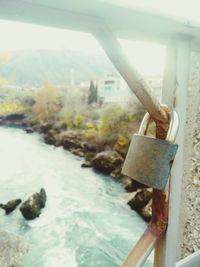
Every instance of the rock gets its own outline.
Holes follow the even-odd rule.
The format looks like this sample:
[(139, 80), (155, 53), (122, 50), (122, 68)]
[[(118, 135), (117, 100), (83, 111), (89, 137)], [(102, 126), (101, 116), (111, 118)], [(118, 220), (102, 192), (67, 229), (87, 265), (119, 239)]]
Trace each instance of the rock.
[(74, 149), (70, 149), (70, 152), (77, 156), (82, 157), (84, 157), (84, 151), (83, 153), (82, 149), (78, 148), (72, 148)]
[(22, 266), (22, 263), (25, 257), (28, 252), (28, 244), (24, 237), (10, 233), (1, 230), (0, 233), (0, 266), (3, 267), (18, 267)]
[(128, 203), (128, 204), (131, 208), (132, 209), (136, 211), (139, 211), (146, 206), (151, 199), (152, 197), (152, 192), (147, 189), (143, 189), (141, 190), (135, 194), (135, 195)]
[(36, 193), (34, 194), (30, 197), (24, 202), (22, 204), (20, 207), (20, 210), (25, 219), (30, 220), (36, 219), (35, 218), (40, 216), (41, 212), (41, 209), (45, 207), (46, 199), (46, 193), (44, 189), (42, 188), (40, 191), (40, 193)]
[(34, 132), (33, 128), (29, 127), (28, 127), (25, 129), (26, 133), (34, 133)]
[(91, 152), (96, 153), (102, 151), (103, 147), (102, 144), (97, 143), (99, 142), (92, 141), (88, 141), (83, 143), (83, 148), (85, 152)]
[(147, 222), (151, 222), (150, 221), (152, 217), (152, 201), (150, 200), (148, 204), (143, 208), (139, 211), (138, 212), (141, 217)]
[(39, 130), (40, 132), (45, 134), (49, 132), (53, 127), (53, 124), (48, 122), (49, 123), (45, 122), (47, 123), (43, 123), (39, 125)]
[(53, 127), (54, 130), (57, 134), (61, 132), (66, 130), (67, 128), (67, 123), (63, 122), (56, 122)]
[(46, 192), (43, 187), (42, 189), (41, 187), (40, 194), (40, 198), (39, 199), (40, 203), (40, 207), (43, 208), (45, 207), (46, 201), (47, 199)]
[(121, 178), (122, 176), (122, 172), (121, 174), (122, 168), (120, 165), (119, 167), (118, 167), (114, 170), (112, 171), (110, 175), (114, 178)]
[(14, 199), (16, 200), (12, 200), (8, 202), (5, 204), (0, 204), (0, 207), (5, 210), (6, 214), (8, 214), (15, 210), (16, 208), (22, 201), (21, 199)]
[(129, 183), (125, 186), (125, 190), (130, 193), (133, 192), (137, 191), (139, 189), (147, 188), (147, 186), (140, 183), (136, 181), (131, 179), (130, 183)]
[(91, 162), (93, 167), (98, 170), (102, 172), (110, 174), (112, 171), (121, 166), (124, 160), (123, 159), (121, 155), (115, 151), (111, 151), (109, 150), (107, 151), (103, 151), (95, 155)]
[(10, 122), (14, 122), (24, 120), (25, 116), (24, 113), (20, 112), (15, 112), (17, 113), (13, 113), (5, 116), (5, 120), (9, 121)]
[(56, 139), (54, 133), (55, 132), (50, 131), (44, 135), (44, 142), (47, 144), (51, 145), (55, 145), (56, 143)]
[(20, 112), (15, 112), (17, 113), (13, 113), (0, 117), (1, 121), (1, 124), (12, 125), (21, 125), (21, 124), (25, 117), (24, 113)]
[(82, 148), (82, 135), (81, 133), (77, 131), (69, 130), (70, 131), (65, 131), (61, 133), (57, 136), (57, 143), (58, 145), (62, 145), (64, 148), (70, 150), (68, 149), (77, 148)]
[(91, 161), (94, 157), (96, 154), (97, 153), (91, 152), (85, 152), (84, 150), (84, 157), (87, 162), (91, 162)]
[(92, 164), (89, 162), (84, 162), (86, 163), (82, 163), (81, 166), (83, 168), (88, 168), (92, 167)]

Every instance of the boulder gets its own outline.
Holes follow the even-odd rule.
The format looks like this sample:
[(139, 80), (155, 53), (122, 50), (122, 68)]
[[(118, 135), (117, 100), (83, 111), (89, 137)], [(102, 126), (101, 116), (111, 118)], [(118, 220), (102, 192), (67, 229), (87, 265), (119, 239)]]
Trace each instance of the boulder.
[(70, 149), (70, 152), (77, 156), (82, 157), (84, 157), (84, 153), (81, 148), (74, 148)]
[(115, 151), (111, 151), (110, 150), (106, 151), (103, 151), (95, 155), (91, 162), (93, 167), (98, 170), (105, 173), (109, 174), (117, 168), (120, 168), (124, 160), (120, 154)]
[(0, 117), (1, 121), (1, 124), (11, 125), (15, 125), (19, 126), (17, 125), (21, 126), (21, 124), (25, 117), (24, 113), (20, 112), (15, 112), (17, 113), (13, 113)]
[(12, 200), (8, 202), (5, 204), (0, 204), (0, 208), (4, 209), (7, 215), (9, 214), (16, 209), (16, 207), (23, 201), (20, 199), (14, 199), (16, 200)]
[(133, 192), (135, 192), (139, 189), (147, 188), (147, 186), (136, 181), (131, 179), (131, 181), (125, 186), (125, 190), (130, 193)]
[(5, 120), (6, 120), (12, 123), (13, 122), (24, 120), (25, 116), (24, 113), (20, 112), (15, 112), (17, 113), (13, 113), (5, 116)]
[(91, 141), (91, 140), (83, 143), (83, 148), (85, 152), (91, 152), (96, 153), (102, 151), (103, 147), (101, 143), (100, 145), (100, 143), (93, 140)]
[(117, 167), (115, 170), (112, 171), (110, 175), (114, 178), (121, 178), (122, 176), (122, 172), (121, 174), (122, 168), (122, 166)]
[(61, 132), (66, 130), (67, 128), (67, 123), (63, 122), (56, 122), (55, 124), (54, 122), (53, 128), (54, 130), (57, 134)]
[(53, 127), (53, 124), (48, 122), (44, 122), (46, 123), (41, 123), (39, 126), (39, 130), (40, 132), (45, 134), (49, 132)]
[(35, 218), (40, 216), (41, 212), (41, 209), (45, 207), (46, 199), (47, 199), (45, 190), (42, 188), (40, 191), (40, 193), (36, 193), (34, 194), (30, 197), (24, 202), (22, 204), (20, 207), (20, 210), (25, 219), (30, 220), (36, 219)]
[(46, 201), (47, 199), (46, 192), (43, 187), (42, 189), (41, 187), (39, 200), (40, 202), (40, 207), (43, 208), (45, 207)]
[(26, 133), (33, 133), (34, 132), (33, 128), (29, 127), (28, 127), (25, 129)]
[(68, 149), (77, 148), (82, 148), (82, 134), (80, 132), (71, 130), (70, 130), (60, 133), (57, 137), (57, 143), (58, 145), (62, 145), (64, 148), (70, 150)]
[(152, 217), (152, 201), (150, 200), (148, 204), (138, 212), (141, 217), (147, 222), (151, 222), (150, 221)]
[(51, 130), (45, 134), (44, 137), (44, 142), (47, 144), (52, 145), (56, 145), (56, 141), (55, 132), (52, 130)]
[(152, 197), (152, 192), (150, 190), (146, 189), (143, 189), (141, 190), (135, 194), (135, 195), (128, 203), (128, 204), (131, 208), (132, 209), (139, 212), (140, 211), (148, 204)]
[(87, 162), (82, 163), (81, 166), (83, 168), (91, 168), (92, 166), (92, 164), (91, 163), (86, 161)]

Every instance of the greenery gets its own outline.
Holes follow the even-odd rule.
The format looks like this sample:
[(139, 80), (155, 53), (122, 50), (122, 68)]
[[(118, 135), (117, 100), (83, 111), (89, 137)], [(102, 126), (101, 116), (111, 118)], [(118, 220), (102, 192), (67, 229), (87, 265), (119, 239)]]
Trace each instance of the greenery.
[(70, 90), (62, 92), (58, 90), (54, 84), (47, 81), (42, 85), (40, 89), (35, 92), (27, 89), (27, 90), (10, 89), (3, 86), (0, 91), (0, 115), (4, 115), (16, 112), (24, 112), (34, 121), (39, 123), (39, 124), (47, 122), (53, 124), (67, 125), (67, 128), (80, 131), (84, 135), (85, 140), (95, 142), (103, 146), (107, 146), (111, 147), (123, 155), (127, 154), (126, 153), (133, 133), (138, 131), (139, 124), (144, 114), (144, 110), (139, 106), (115, 104), (99, 105), (98, 103), (91, 105), (91, 101), (88, 101), (89, 97), (91, 100), (91, 92), (95, 87), (93, 83), (91, 83), (88, 95), (77, 89)]
[(45, 80), (49, 80), (56, 84), (63, 85), (70, 84), (72, 70), (73, 70), (75, 83), (76, 85), (89, 79), (95, 80), (105, 76), (107, 73), (111, 73), (115, 70), (112, 65), (106, 57), (102, 55), (91, 55), (89, 56), (83, 52), (79, 51), (63, 50), (58, 51), (54, 50), (45, 50), (39, 49), (37, 50), (21, 50), (10, 53), (0, 53), (0, 70), (0, 78), (3, 77), (13, 85), (27, 87), (40, 87)]
[(90, 84), (89, 91), (88, 100), (88, 104), (97, 103), (98, 99), (97, 89), (97, 85), (95, 86), (93, 81), (91, 81)]
[(33, 107), (33, 113), (35, 114), (36, 118), (39, 122), (45, 122), (54, 121), (60, 109), (60, 96), (58, 92), (58, 91), (54, 85), (48, 82), (45, 82), (41, 88), (39, 89), (35, 98), (35, 103)]
[(17, 112), (22, 112), (24, 111), (24, 107), (21, 104), (17, 103), (8, 102), (6, 103), (0, 103), (0, 116), (2, 116)]

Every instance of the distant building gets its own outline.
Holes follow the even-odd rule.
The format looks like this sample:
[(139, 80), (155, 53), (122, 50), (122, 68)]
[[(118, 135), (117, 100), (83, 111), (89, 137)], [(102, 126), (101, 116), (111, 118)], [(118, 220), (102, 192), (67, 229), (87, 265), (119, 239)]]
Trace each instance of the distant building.
[(123, 79), (119, 74), (109, 74), (111, 75), (107, 75), (105, 78), (101, 79), (97, 82), (98, 90), (98, 96), (99, 100), (105, 103), (124, 102), (125, 102), (129, 101), (132, 93), (131, 92), (125, 81)]
[[(105, 78), (101, 79), (97, 82), (98, 90), (98, 99), (104, 103), (124, 103), (130, 101), (130, 98), (133, 102), (135, 100), (137, 103), (137, 100), (130, 89), (127, 84), (124, 80), (120, 75), (116, 73), (117, 74), (111, 74), (106, 76)], [(161, 98), (162, 78), (163, 77), (157, 76), (148, 76), (150, 77), (145, 77), (153, 89), (155, 94), (159, 99)]]

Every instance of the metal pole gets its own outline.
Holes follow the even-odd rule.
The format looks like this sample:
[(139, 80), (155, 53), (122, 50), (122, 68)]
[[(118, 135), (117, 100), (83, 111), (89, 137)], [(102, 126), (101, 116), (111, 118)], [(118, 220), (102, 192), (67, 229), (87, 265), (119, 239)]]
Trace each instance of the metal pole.
[[(184, 131), (186, 120), (187, 96), (190, 63), (191, 41), (191, 37), (179, 36), (169, 48), (169, 59), (166, 74), (167, 75), (164, 86), (162, 100), (171, 108), (173, 105), (179, 116), (179, 130), (177, 135), (176, 142), (179, 146), (177, 154), (171, 170), (171, 176), (169, 190), (169, 215), (168, 226), (166, 236), (157, 242), (155, 253), (154, 267), (173, 267), (176, 265), (177, 257), (178, 232), (179, 230), (179, 214), (181, 207), (181, 196), (182, 180), (184, 165), (183, 167), (184, 147), (184, 139), (185, 135)], [(171, 87), (167, 86), (171, 85)]]
[(135, 267), (139, 267), (143, 266), (154, 247), (157, 240), (158, 240), (159, 236), (160, 235), (156, 235), (153, 231), (152, 232), (150, 227), (148, 227), (137, 243), (134, 247), (121, 267), (130, 267), (134, 266)]
[(119, 42), (109, 29), (103, 24), (102, 27), (97, 29), (93, 34), (99, 42), (114, 65), (125, 80), (133, 92), (137, 97), (143, 105), (144, 107), (150, 114), (155, 121), (159, 121), (163, 123), (168, 123), (168, 117), (166, 111), (162, 109), (161, 105), (157, 99), (153, 94), (151, 87), (147, 84), (145, 80), (132, 65), (124, 53), (121, 46)]

